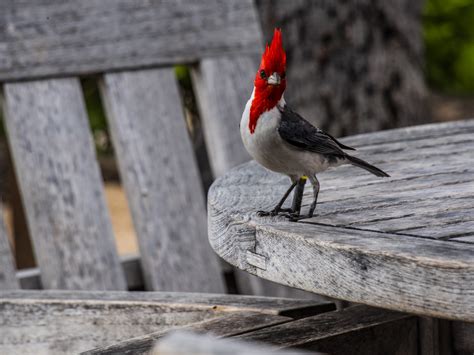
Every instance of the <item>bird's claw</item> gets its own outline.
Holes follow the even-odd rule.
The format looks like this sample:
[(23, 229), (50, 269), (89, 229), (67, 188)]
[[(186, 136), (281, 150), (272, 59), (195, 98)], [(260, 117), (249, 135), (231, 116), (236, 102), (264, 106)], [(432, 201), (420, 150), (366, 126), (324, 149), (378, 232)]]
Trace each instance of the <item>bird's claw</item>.
[(296, 222), (305, 219), (311, 218), (314, 216), (310, 215), (300, 215), (296, 213), (289, 213), (283, 215), (291, 221), (292, 222)]
[(281, 209), (277, 209), (279, 210), (274, 209), (270, 211), (265, 211), (261, 210), (257, 211), (257, 216), (262, 217), (270, 216), (273, 217), (278, 215), (281, 214), (293, 213), (294, 211), (290, 208), (283, 208)]
[(274, 211), (266, 211), (261, 210), (257, 211), (257, 216), (262, 217), (269, 216), (273, 216)]

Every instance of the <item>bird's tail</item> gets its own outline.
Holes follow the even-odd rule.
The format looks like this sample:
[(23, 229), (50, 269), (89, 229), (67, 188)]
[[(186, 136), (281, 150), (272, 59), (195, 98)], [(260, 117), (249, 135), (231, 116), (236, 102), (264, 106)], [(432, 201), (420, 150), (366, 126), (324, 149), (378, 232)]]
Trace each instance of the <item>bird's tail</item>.
[(368, 163), (361, 159), (348, 155), (346, 157), (352, 165), (359, 167), (366, 170), (375, 175), (381, 177), (390, 177), (390, 175), (389, 175), (380, 169)]

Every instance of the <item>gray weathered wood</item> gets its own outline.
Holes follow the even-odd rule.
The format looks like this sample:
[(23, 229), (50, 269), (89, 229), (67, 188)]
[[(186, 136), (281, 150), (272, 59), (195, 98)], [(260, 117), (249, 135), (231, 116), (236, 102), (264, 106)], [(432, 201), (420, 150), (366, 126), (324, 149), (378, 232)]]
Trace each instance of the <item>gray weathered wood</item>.
[(1, 319), (0, 324), (0, 353), (47, 354), (76, 353), (97, 347), (112, 344), (125, 339), (192, 323), (241, 312), (255, 312), (261, 314), (264, 319), (266, 315), (275, 316), (297, 312), (302, 309), (309, 309), (315, 312), (329, 310), (328, 305), (311, 301), (194, 293), (125, 292), (101, 291), (92, 292), (50, 291), (10, 291), (0, 292)]
[(294, 347), (303, 349), (319, 351), (324, 353), (337, 354), (417, 354), (417, 322), (416, 317), (394, 312), (377, 309), (365, 306), (353, 306), (340, 311), (326, 313), (266, 328), (237, 336), (237, 339), (267, 343), (282, 348)]
[[(292, 318), (273, 315), (267, 315), (259, 313), (240, 312), (188, 325), (179, 329), (190, 331), (194, 333), (204, 334), (209, 333), (217, 337), (226, 337), (240, 334), (265, 327), (283, 323), (291, 320)], [(146, 354), (153, 349), (154, 343), (169, 334), (169, 331), (160, 331), (120, 342), (112, 345), (91, 350), (83, 353), (91, 355), (94, 354), (108, 355), (115, 354), (127, 354), (132, 355)]]
[(231, 168), (251, 159), (241, 141), (239, 126), (242, 113), (246, 103), (250, 96), (256, 71), (259, 63), (252, 56), (235, 56), (201, 60), (197, 68), (192, 71), (194, 86), (206, 141), (206, 145), (212, 170), (215, 177), (221, 176)]
[(41, 271), (42, 282), (45, 288), (76, 289), (125, 289), (125, 282), (116, 251), (110, 220), (106, 207), (102, 182), (89, 129), (79, 81), (75, 79), (58, 79), (52, 80), (5, 84), (4, 89), (4, 115), (11, 149), (26, 211), (28, 224), (32, 235), (36, 257)]
[(179, 93), (172, 68), (167, 68), (111, 74), (106, 74), (102, 84), (102, 91), (117, 155), (121, 174), (130, 204), (134, 223), (137, 232), (146, 285), (152, 290), (223, 292), (224, 286), (221, 276), (218, 261), (207, 241), (205, 205), (201, 182), (186, 128)]
[(125, 0), (89, 0), (78, 3), (73, 0), (42, 0), (33, 2), (2, 1), (0, 19), (0, 81), (37, 77), (92, 73), (112, 70), (188, 62), (194, 62), (201, 58), (224, 54), (233, 55), (237, 53), (259, 53), (261, 44), (258, 19), (251, 0), (237, 1), (206, 0), (193, 3), (170, 1), (151, 2), (143, 0), (132, 2)]
[[(210, 191), (208, 203), (210, 240), (213, 247), (226, 261), (255, 275), (284, 284), (341, 299), (436, 317), (474, 321), (474, 246), (470, 241), (474, 219), (474, 175), (473, 144), (474, 121), (397, 130), (346, 138), (347, 142), (358, 143), (361, 156), (379, 165), (394, 176), (389, 179), (378, 179), (353, 167), (342, 167), (320, 174), (321, 190), (316, 218), (293, 224), (284, 218), (261, 218), (256, 216), (255, 211), (272, 207), (288, 186), (286, 178), (269, 172), (252, 163), (241, 166), (216, 181)], [(303, 201), (305, 206), (309, 204), (311, 196), (308, 190)], [(248, 258), (248, 252), (256, 254), (259, 258)], [(263, 259), (267, 262), (258, 264), (251, 261)]]
[[(126, 255), (120, 257), (121, 266), (125, 277), (128, 290), (142, 290), (146, 287), (144, 286), (143, 273), (139, 256), (135, 255)], [(20, 284), (20, 288), (26, 290), (36, 290), (43, 289), (43, 286), (41, 282), (40, 270), (37, 268), (31, 268), (27, 269), (17, 270), (16, 277)]]
[(0, 205), (0, 290), (15, 289), (19, 287), (18, 282), (15, 276), (15, 269), (12, 255), (6, 231), (2, 213), (2, 209)]
[(179, 331), (174, 332), (158, 342), (151, 353), (154, 355), (186, 355), (190, 354), (213, 355), (219, 355), (223, 354), (230, 355), (254, 355), (282, 354), (294, 355), (315, 354), (317, 353), (298, 350), (278, 350), (273, 347), (263, 344), (258, 344), (226, 339), (218, 339), (210, 335), (199, 335), (192, 333)]
[(229, 311), (256, 312), (266, 314), (281, 315), (298, 318), (300, 313), (309, 314), (317, 314), (334, 310), (334, 305), (329, 302), (322, 302), (311, 300), (292, 299), (280, 298), (251, 296), (196, 293), (154, 292), (95, 291), (70, 291), (48, 290), (38, 291), (10, 290), (0, 292), (0, 301), (11, 302), (16, 302), (24, 304), (33, 303), (62, 303), (67, 304), (77, 302), (102, 302), (106, 308), (108, 301), (115, 302), (124, 302), (131, 305), (135, 302), (153, 303), (165, 307), (181, 307)]

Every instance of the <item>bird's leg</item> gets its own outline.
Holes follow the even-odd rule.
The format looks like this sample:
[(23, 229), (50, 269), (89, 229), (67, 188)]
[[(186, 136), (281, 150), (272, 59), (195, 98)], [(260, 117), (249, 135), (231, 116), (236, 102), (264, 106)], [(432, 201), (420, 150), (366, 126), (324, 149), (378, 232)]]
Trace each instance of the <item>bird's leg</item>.
[(301, 206), (303, 197), (304, 189), (307, 179), (307, 177), (305, 176), (299, 179), (295, 190), (293, 196), (292, 207), (286, 212), (288, 212), (296, 216), (299, 216), (301, 210)]
[(297, 214), (290, 215), (290, 220), (295, 221), (302, 220), (300, 219), (312, 218), (317, 204), (317, 201), (320, 189), (320, 184), (318, 180), (314, 174), (314, 176), (310, 176), (310, 180), (312, 184), (313, 188), (313, 200), (311, 204), (307, 215), (295, 215)]
[(282, 210), (282, 206), (290, 194), (297, 184), (299, 180), (295, 180), (289, 188), (285, 193), (282, 198), (272, 211), (259, 211), (256, 213), (260, 216), (270, 216), (268, 215), (274, 216), (278, 214), (280, 212), (285, 211), (287, 210)]

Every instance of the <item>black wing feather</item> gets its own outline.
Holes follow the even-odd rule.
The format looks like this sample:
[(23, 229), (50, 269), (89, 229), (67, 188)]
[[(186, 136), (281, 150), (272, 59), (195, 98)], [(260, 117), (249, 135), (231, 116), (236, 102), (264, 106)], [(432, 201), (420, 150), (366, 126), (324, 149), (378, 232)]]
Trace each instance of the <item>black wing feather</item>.
[(283, 108), (279, 108), (282, 115), (280, 125), (278, 129), (280, 136), (288, 143), (298, 148), (316, 153), (341, 157), (346, 155), (342, 149), (356, 150), (354, 148), (348, 147), (339, 142), (332, 136), (315, 127), (295, 112), (286, 106)]

